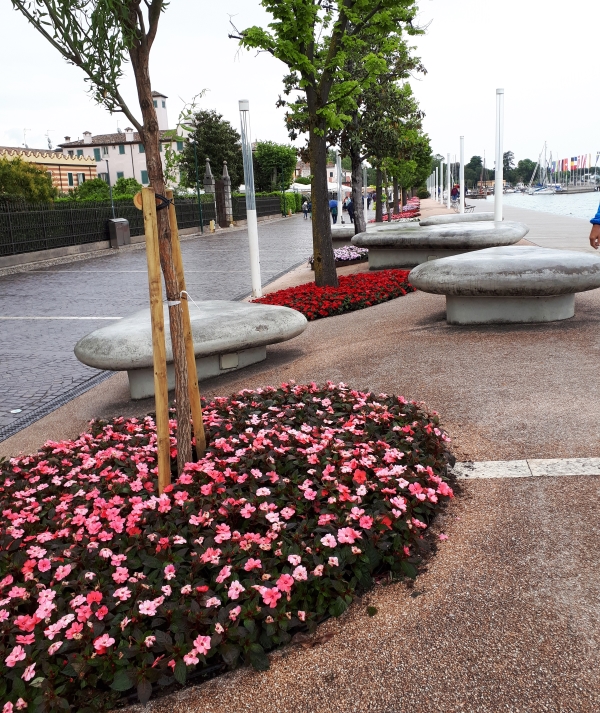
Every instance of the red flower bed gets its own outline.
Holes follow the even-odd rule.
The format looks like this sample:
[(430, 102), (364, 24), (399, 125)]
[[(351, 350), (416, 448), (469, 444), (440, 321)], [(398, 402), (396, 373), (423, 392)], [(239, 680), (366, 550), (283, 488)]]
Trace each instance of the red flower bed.
[(319, 287), (312, 283), (289, 288), (270, 293), (253, 301), (265, 304), (286, 306), (303, 313), (309, 321), (357, 310), (397, 298), (415, 290), (407, 281), (409, 270), (385, 270), (339, 277), (339, 284), (338, 288), (328, 287)]
[(215, 399), (204, 411), (209, 447), (201, 461), (188, 464), (183, 474), (159, 497), (156, 488), (156, 430), (151, 417), (97, 422), (75, 441), (47, 442), (38, 453), (0, 462), (0, 689), (3, 711), (101, 711), (113, 706), (125, 690), (134, 689), (145, 703), (155, 686), (184, 683), (189, 672), (214, 664), (224, 667), (248, 662), (258, 668), (268, 668), (267, 651), (290, 641), (296, 630), (312, 630), (326, 615), (340, 616), (356, 594), (370, 587), (374, 577), (390, 571), (413, 578), (424, 545), (423, 536), (436, 513), (453, 494), (445, 479), (448, 439), (440, 429), (437, 415), (401, 397), (363, 393), (329, 383), (324, 386), (286, 384)]

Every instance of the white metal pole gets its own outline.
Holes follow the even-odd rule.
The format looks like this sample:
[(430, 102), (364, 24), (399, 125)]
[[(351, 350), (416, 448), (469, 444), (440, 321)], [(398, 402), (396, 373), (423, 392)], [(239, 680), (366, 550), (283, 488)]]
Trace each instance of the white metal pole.
[(444, 181), (443, 176), (444, 178), (443, 167), (443, 159), (444, 158), (440, 159), (439, 168), (440, 172), (439, 177), (439, 195), (438, 200), (441, 205), (443, 205), (443, 195)]
[(463, 214), (465, 210), (465, 204), (464, 195), (465, 191), (464, 180), (464, 136), (460, 136), (460, 153), (459, 176), (459, 188), (460, 192), (459, 213)]
[(450, 155), (448, 152), (447, 157), (447, 191), (446, 206), (449, 210), (451, 206), (450, 204), (451, 200), (451, 175), (450, 166), (451, 168), (450, 159)]
[(504, 121), (504, 89), (499, 87), (496, 91), (496, 159), (495, 178), (494, 201), (494, 221), (503, 221), (503, 143)]
[(246, 205), (247, 211), (247, 223), (249, 243), (252, 297), (262, 297), (257, 219), (253, 169), (253, 163), (249, 121), (249, 100), (240, 100), (239, 105), (241, 128), (241, 137), (243, 157)]
[(438, 170), (437, 166), (434, 170), (434, 199), (437, 203), (438, 198), (437, 194), (438, 180)]

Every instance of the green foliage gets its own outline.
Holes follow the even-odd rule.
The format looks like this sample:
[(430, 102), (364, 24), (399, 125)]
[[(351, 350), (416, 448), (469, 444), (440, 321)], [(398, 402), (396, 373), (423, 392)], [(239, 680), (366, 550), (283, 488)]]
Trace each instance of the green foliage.
[[(190, 187), (195, 186), (195, 170), (192, 182), (186, 171), (182, 169), (182, 164), (183, 154), (176, 147), (176, 142), (182, 141), (184, 132), (193, 131), (193, 123), (194, 115), (198, 110), (197, 108), (198, 100), (205, 95), (207, 89), (204, 89), (193, 97), (191, 102), (185, 103), (179, 115), (176, 128), (165, 132), (164, 138), (170, 139), (170, 143), (164, 143), (165, 157), (165, 180), (168, 184), (176, 186), (180, 184), (185, 187)], [(199, 177), (203, 175), (203, 171), (198, 170)]]
[(101, 178), (96, 178), (87, 180), (72, 191), (71, 198), (78, 200), (93, 200), (97, 201), (108, 200), (110, 199), (110, 191), (108, 183)]
[(281, 175), (283, 172), (283, 190), (288, 189), (292, 182), (297, 161), (297, 152), (294, 147), (269, 141), (259, 141), (253, 153), (253, 158), (255, 185), (258, 191), (282, 190), (282, 180)]
[(523, 159), (518, 162), (516, 170), (516, 182), (520, 181), (525, 183), (529, 182), (534, 171), (537, 163), (529, 159)]
[(49, 201), (56, 197), (58, 191), (53, 187), (51, 178), (46, 171), (17, 157), (13, 159), (0, 159), (0, 197), (19, 197), (31, 202)]
[(231, 180), (232, 190), (236, 190), (243, 182), (243, 162), (240, 139), (240, 135), (229, 122), (223, 119), (222, 115), (213, 110), (198, 110), (187, 124), (191, 132), (181, 154), (180, 164), (181, 170), (186, 176), (187, 185), (196, 185), (196, 167), (194, 149), (196, 143), (199, 175), (201, 182), (204, 175), (206, 157), (210, 160), (212, 171), (216, 178), (221, 178), (223, 167), (223, 162), (227, 161), (228, 170)]
[(311, 185), (311, 178), (309, 177), (304, 177), (300, 176), (295, 178), (294, 177), (294, 182), (299, 184), (306, 185)]
[(416, 194), (419, 199), (425, 199), (430, 198), (431, 195), (429, 191), (425, 188), (420, 188), (417, 190), (417, 194)]
[(120, 198), (127, 198), (132, 197), (142, 189), (142, 185), (134, 178), (126, 178), (122, 177), (116, 181), (113, 187), (113, 196), (115, 199)]

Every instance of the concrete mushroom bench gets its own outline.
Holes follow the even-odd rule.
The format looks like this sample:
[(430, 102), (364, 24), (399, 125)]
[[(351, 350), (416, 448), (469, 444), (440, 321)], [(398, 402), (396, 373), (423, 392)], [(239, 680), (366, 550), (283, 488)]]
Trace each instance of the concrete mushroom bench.
[(490, 212), (480, 212), (482, 213), (458, 214), (443, 214), (430, 216), (420, 221), (420, 226), (424, 227), (453, 223), (465, 223), (487, 221), (494, 221), (494, 213)]
[(511, 246), (490, 248), (466, 254), (445, 258), (413, 268), (408, 279), (417, 289), (427, 292), (446, 295), (446, 318), (448, 323), (462, 325), (475, 324), (547, 322), (568, 319), (574, 315), (574, 293), (600, 288), (600, 257), (584, 252), (548, 249), (534, 246)]
[[(267, 345), (289, 340), (303, 332), (308, 323), (303, 314), (287, 307), (228, 301), (206, 301), (199, 304), (199, 309), (191, 302), (189, 306), (198, 379), (206, 379), (265, 360)], [(75, 346), (75, 356), (84, 364), (99, 369), (119, 371), (127, 371), (132, 399), (146, 398), (154, 394), (153, 358), (150, 315), (150, 309), (144, 309), (85, 336)], [(174, 388), (175, 382), (169, 326), (168, 307), (164, 307), (168, 379), (169, 389)]]
[(473, 222), (422, 227), (417, 224), (404, 226), (382, 225), (355, 236), (351, 244), (369, 249), (369, 269), (377, 269), (411, 267), (433, 260), (491, 247), (511, 245), (522, 239), (528, 232), (528, 227), (524, 223), (512, 222), (477, 221)]

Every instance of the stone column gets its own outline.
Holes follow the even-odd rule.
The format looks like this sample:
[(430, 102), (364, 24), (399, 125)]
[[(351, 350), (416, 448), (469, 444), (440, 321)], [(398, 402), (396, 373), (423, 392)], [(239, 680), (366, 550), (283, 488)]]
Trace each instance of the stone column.
[(223, 163), (223, 171), (222, 178), (224, 187), (225, 207), (226, 220), (230, 227), (233, 225), (233, 211), (231, 187), (231, 179), (229, 175), (226, 160)]
[(210, 162), (209, 158), (206, 158), (206, 166), (204, 178), (203, 183), (205, 193), (215, 194), (215, 182), (214, 177), (211, 170)]

